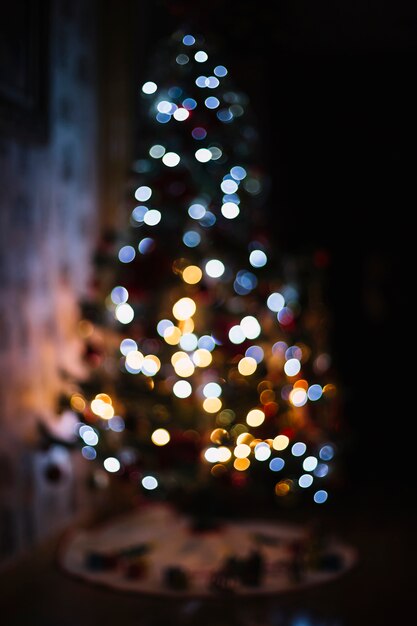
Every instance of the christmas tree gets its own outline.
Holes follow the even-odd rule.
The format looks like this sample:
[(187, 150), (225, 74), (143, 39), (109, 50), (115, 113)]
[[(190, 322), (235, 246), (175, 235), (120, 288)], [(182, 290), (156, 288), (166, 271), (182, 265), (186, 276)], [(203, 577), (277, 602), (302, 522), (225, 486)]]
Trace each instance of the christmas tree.
[(183, 502), (200, 502), (199, 493), (213, 501), (236, 499), (238, 492), (258, 500), (271, 493), (275, 501), (296, 502), (302, 495), (312, 502), (324, 503), (328, 496), (327, 483), (331, 478), (339, 411), (328, 346), (328, 316), (322, 297), (324, 254), (295, 260), (281, 257), (269, 239), (266, 206), (269, 182), (262, 169), (262, 147), (247, 96), (233, 86), (229, 71), (199, 36), (179, 32), (159, 46), (140, 92), (138, 116), (138, 158), (133, 164), (126, 205), (126, 219), (112, 239), (102, 245), (98, 259), (99, 288), (96, 303), (88, 303), (81, 328), (86, 340), (90, 376), (70, 398), (72, 410), (76, 412), (83, 456), (110, 473), (132, 482), (142, 494)]

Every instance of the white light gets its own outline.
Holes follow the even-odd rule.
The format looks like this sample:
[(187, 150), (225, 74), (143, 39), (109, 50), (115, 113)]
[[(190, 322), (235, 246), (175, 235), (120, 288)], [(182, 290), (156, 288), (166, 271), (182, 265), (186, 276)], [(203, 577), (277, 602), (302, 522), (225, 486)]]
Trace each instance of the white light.
[(161, 220), (162, 215), (161, 214), (158, 210), (154, 209), (152, 209), (147, 212), (144, 217), (144, 221), (147, 225), (152, 226), (157, 225)]
[(224, 264), (219, 260), (215, 259), (212, 259), (206, 263), (205, 268), (207, 275), (213, 278), (217, 278), (223, 275), (225, 268)]
[(174, 384), (173, 389), (174, 395), (179, 398), (186, 398), (190, 396), (192, 392), (192, 387), (191, 385), (188, 381), (180, 380)]
[(175, 167), (180, 161), (180, 157), (177, 153), (171, 152), (167, 152), (162, 158), (162, 162), (168, 167)]
[(197, 51), (195, 55), (194, 56), (195, 60), (200, 63), (207, 61), (208, 57), (207, 53), (203, 51)]
[(233, 219), (237, 217), (239, 215), (240, 211), (238, 205), (232, 202), (227, 202), (223, 204), (221, 208), (221, 212), (224, 217), (228, 219)]
[(218, 383), (212, 382), (206, 384), (203, 388), (203, 394), (206, 398), (209, 397), (220, 397), (222, 392), (221, 386)]
[(152, 476), (148, 475), (143, 477), (141, 483), (144, 488), (148, 490), (153, 490), (157, 488), (158, 486), (158, 482), (156, 478)]
[(307, 456), (303, 462), (303, 469), (306, 471), (313, 471), (317, 468), (318, 462), (317, 458), (313, 456), (309, 456), (308, 458)]
[(151, 197), (152, 193), (152, 191), (150, 187), (146, 186), (141, 186), (135, 190), (135, 198), (139, 201), (146, 201)]
[(274, 312), (279, 312), (285, 305), (285, 300), (283, 296), (279, 292), (275, 292), (271, 294), (270, 295), (267, 300), (267, 305), (270, 310)]
[(301, 365), (299, 360), (294, 358), (287, 360), (284, 366), (284, 370), (287, 376), (294, 376), (298, 374), (301, 368)]
[(304, 406), (307, 402), (307, 395), (306, 390), (300, 387), (298, 387), (291, 390), (289, 397), (290, 401), (295, 407), (300, 407)]
[(189, 111), (185, 108), (179, 108), (174, 112), (173, 117), (178, 121), (185, 121), (189, 116)]
[(152, 146), (149, 151), (150, 156), (154, 158), (161, 158), (165, 153), (165, 147), (161, 145), (157, 144), (153, 146)]
[(249, 339), (254, 339), (258, 337), (261, 333), (261, 329), (260, 325), (258, 321), (255, 317), (251, 316), (246, 316), (241, 320), (240, 325), (245, 336)]
[(157, 88), (157, 84), (152, 81), (147, 81), (149, 82), (145, 82), (142, 87), (142, 91), (146, 94), (152, 94), (156, 92)]
[(171, 111), (173, 106), (171, 102), (164, 100), (163, 100), (159, 102), (157, 106), (157, 110), (161, 113), (167, 114), (171, 114)]
[(223, 180), (220, 186), (222, 191), (225, 193), (229, 194), (234, 193), (238, 190), (238, 185), (235, 180), (228, 179), (224, 179), (226, 180)]
[(120, 462), (114, 457), (109, 457), (105, 459), (103, 463), (104, 467), (108, 472), (113, 473), (119, 471), (120, 467)]
[(124, 303), (117, 306), (115, 312), (115, 316), (118, 321), (123, 324), (128, 324), (133, 320), (134, 316), (134, 310), (128, 303)]
[(99, 439), (97, 434), (96, 433), (96, 432), (91, 429), (91, 430), (83, 432), (82, 437), (82, 438), (87, 445), (94, 446), (98, 443)]
[(239, 344), (244, 342), (246, 338), (246, 337), (240, 325), (236, 325), (232, 327), (231, 327), (228, 334), (229, 338), (230, 341), (235, 344)]
[(254, 250), (250, 253), (249, 260), (250, 264), (254, 267), (258, 267), (257, 268), (265, 266), (267, 262), (267, 257), (265, 253), (261, 250)]
[(219, 460), (219, 454), (218, 449), (219, 448), (211, 447), (205, 450), (204, 456), (207, 461), (211, 463), (217, 463)]
[(154, 376), (158, 371), (160, 367), (159, 363), (153, 358), (151, 358), (148, 356), (144, 358), (142, 365), (142, 372), (147, 376)]
[(141, 368), (143, 363), (144, 357), (144, 356), (140, 351), (136, 350), (133, 350), (128, 352), (126, 356), (126, 363), (129, 367), (129, 368), (133, 370), (140, 371)]
[(204, 163), (210, 161), (212, 157), (212, 155), (211, 151), (205, 148), (201, 148), (195, 152), (195, 158), (200, 162)]
[(196, 335), (192, 333), (185, 333), (181, 338), (179, 343), (181, 348), (186, 351), (192, 351), (196, 349), (198, 343), (198, 339)]
[(255, 458), (259, 461), (264, 461), (268, 459), (271, 455), (271, 450), (268, 444), (264, 442), (261, 442), (255, 446)]

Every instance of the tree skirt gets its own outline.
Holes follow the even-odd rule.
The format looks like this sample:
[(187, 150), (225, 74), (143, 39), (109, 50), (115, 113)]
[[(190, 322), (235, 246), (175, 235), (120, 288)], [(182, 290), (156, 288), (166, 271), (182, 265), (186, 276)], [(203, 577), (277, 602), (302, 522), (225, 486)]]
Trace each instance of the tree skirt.
[(222, 594), (276, 594), (332, 580), (351, 568), (356, 560), (355, 550), (334, 540), (326, 539), (319, 530), (291, 524), (276, 523), (272, 521), (230, 521), (206, 527), (164, 505), (148, 505), (94, 529), (78, 529), (64, 539), (59, 551), (59, 561), (65, 571), (89, 583), (102, 585), (120, 591), (148, 594), (179, 596), (206, 596)]

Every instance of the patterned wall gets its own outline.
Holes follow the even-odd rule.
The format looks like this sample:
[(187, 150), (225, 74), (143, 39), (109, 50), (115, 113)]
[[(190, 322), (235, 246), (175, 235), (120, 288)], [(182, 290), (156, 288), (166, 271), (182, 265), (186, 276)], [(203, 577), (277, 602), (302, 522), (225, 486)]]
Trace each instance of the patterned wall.
[[(51, 449), (45, 453), (36, 448), (38, 420), (56, 424), (56, 400), (68, 377), (81, 373), (81, 345), (77, 334), (78, 302), (87, 287), (96, 228), (96, 178), (97, 91), (96, 84), (96, 6), (94, 0), (52, 0), (49, 21), (49, 58), (47, 67), (49, 111), (47, 140), (16, 139), (17, 133), (0, 133), (0, 176), (2, 180), (0, 198), (0, 534), (0, 562), (65, 523), (73, 513), (77, 498), (73, 476), (75, 469), (70, 454), (64, 449)], [(47, 479), (45, 470), (53, 457), (62, 470), (61, 479), (54, 482)]]

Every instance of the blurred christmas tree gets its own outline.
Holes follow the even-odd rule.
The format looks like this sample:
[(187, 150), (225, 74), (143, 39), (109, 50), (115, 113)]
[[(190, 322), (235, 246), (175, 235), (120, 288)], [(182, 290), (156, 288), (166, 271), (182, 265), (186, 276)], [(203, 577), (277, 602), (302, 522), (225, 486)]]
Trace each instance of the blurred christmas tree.
[(86, 338), (91, 375), (82, 390), (72, 395), (71, 406), (78, 416), (83, 455), (106, 470), (135, 484), (140, 492), (180, 502), (201, 502), (200, 495), (231, 504), (240, 492), (259, 501), (270, 493), (278, 501), (297, 501), (302, 494), (312, 502), (321, 503), (327, 499), (326, 481), (331, 480), (335, 435), (339, 425), (338, 404), (328, 347), (329, 318), (321, 296), (325, 253), (297, 260), (280, 258), (268, 236), (265, 206), (268, 182), (261, 169), (261, 145), (246, 95), (233, 88), (228, 71), (200, 37), (179, 33), (158, 47), (147, 81), (141, 88), (139, 113), (139, 158), (134, 164), (126, 221), (115, 236), (101, 246), (97, 270), (100, 284), (96, 303), (89, 303), (81, 328)]

